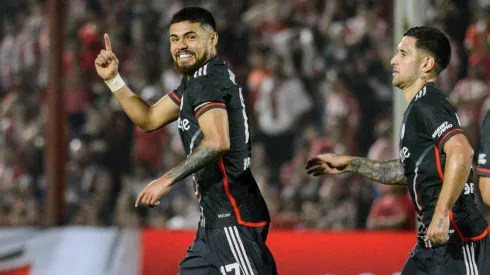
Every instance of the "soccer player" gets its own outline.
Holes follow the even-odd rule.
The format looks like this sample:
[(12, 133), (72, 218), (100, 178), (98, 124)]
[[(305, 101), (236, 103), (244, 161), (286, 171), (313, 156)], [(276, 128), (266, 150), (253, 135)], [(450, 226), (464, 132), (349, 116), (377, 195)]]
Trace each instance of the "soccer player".
[(490, 160), (487, 159), (487, 156), (490, 155), (490, 110), (485, 115), (483, 120), (482, 131), (480, 142), (480, 147), (479, 151), (478, 160), (477, 174), (479, 177), (479, 188), (481, 193), (482, 199), (485, 205), (490, 206)]
[(471, 169), (473, 151), (461, 128), (456, 112), (446, 97), (434, 84), (440, 72), (444, 70), (449, 63), (451, 50), (447, 37), (437, 29), (429, 27), (414, 27), (405, 32), (403, 38), (398, 46), (396, 55), (392, 59), (393, 75), (392, 84), (403, 91), (405, 99), (409, 105), (405, 111), (399, 139), (399, 159), (384, 161), (378, 161), (352, 156), (340, 156), (328, 153), (312, 157), (305, 166), (309, 174), (318, 175), (352, 172), (381, 183), (407, 186), (420, 223), (417, 236), (418, 241), (401, 272), (405, 275), (430, 274), (490, 274), (490, 258), (488, 226), (477, 208), (474, 199)]
[(142, 203), (151, 207), (157, 205), (160, 198), (169, 192), (172, 186), (188, 176), (192, 175), (195, 187), (195, 193), (200, 205), (201, 216), (196, 237), (186, 256), (179, 265), (179, 274), (277, 274), (275, 262), (265, 243), (267, 237), (270, 219), (267, 207), (256, 182), (250, 170), (250, 141), (249, 124), (241, 88), (235, 82), (234, 75), (217, 55), (218, 34), (215, 21), (211, 13), (204, 9), (196, 7), (187, 7), (174, 14), (170, 23), (170, 50), (176, 66), (183, 76), (180, 86), (151, 106), (146, 103), (133, 93), (124, 83), (118, 73), (118, 61), (112, 49), (109, 37), (105, 35), (106, 50), (102, 50), (95, 61), (95, 66), (100, 77), (105, 80), (126, 113), (138, 127), (146, 131), (152, 131), (164, 126), (173, 121), (178, 120), (178, 128), (187, 156), (183, 162), (146, 186), (137, 197), (136, 206)]

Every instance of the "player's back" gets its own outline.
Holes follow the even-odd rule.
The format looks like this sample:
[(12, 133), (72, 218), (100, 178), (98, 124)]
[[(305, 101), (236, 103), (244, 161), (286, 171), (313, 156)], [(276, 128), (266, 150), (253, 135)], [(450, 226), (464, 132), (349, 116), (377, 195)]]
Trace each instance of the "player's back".
[[(405, 112), (400, 137), (400, 159), (404, 167), (406, 176), (408, 180), (408, 187), (418, 218), (421, 223), (418, 236), (420, 242), (427, 246), (431, 244), (423, 242), (428, 226), (431, 221), (443, 183), (446, 163), (446, 155), (443, 147), (449, 139), (455, 135), (463, 133), (456, 112), (445, 95), (440, 92), (433, 83), (429, 83), (420, 90), (410, 103)], [(464, 189), (454, 205), (450, 215), (452, 227), (455, 231), (450, 241), (466, 240), (483, 236), (486, 231), (487, 224), (479, 212), (474, 200), (474, 185), (472, 179), (472, 173), (470, 173)]]
[(207, 227), (219, 227), (240, 224), (250, 226), (266, 226), (270, 220), (266, 204), (255, 180), (250, 170), (251, 158), (250, 133), (249, 124), (246, 108), (241, 88), (235, 83), (234, 76), (223, 61), (216, 57), (198, 70), (191, 78), (183, 80), (180, 86), (170, 96), (181, 108), (178, 121), (179, 131), (185, 149), (188, 156), (197, 147), (204, 137), (200, 128), (198, 118), (211, 109), (218, 108), (225, 109), (228, 116), (229, 125), (230, 147), (229, 151), (193, 175), (196, 189), (196, 195), (200, 203), (202, 216), (201, 225)]

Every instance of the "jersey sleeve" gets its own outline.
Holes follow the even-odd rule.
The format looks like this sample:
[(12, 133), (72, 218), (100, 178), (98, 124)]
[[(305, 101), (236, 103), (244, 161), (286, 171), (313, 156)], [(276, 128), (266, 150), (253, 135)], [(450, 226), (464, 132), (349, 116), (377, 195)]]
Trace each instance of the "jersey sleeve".
[(167, 94), (172, 101), (176, 104), (180, 106), (181, 102), (182, 94), (183, 94), (183, 90), (180, 85), (179, 87)]
[(417, 99), (421, 102), (417, 102), (413, 105), (420, 121), (419, 129), (424, 137), (429, 138), (438, 149), (442, 150), (445, 144), (452, 136), (463, 133), (456, 111), (449, 102), (449, 100), (444, 96), (439, 96), (435, 94), (429, 95)]
[(487, 157), (490, 153), (490, 112), (487, 112), (484, 119), (482, 129), (482, 133), (480, 141), (480, 146), (479, 150), (478, 159), (477, 173), (479, 176), (490, 177), (490, 163), (487, 159)]
[(190, 94), (189, 98), (193, 108), (195, 117), (198, 118), (208, 111), (212, 109), (219, 108), (226, 110), (226, 102), (225, 98), (227, 93), (227, 89), (223, 86), (213, 82), (208, 77), (204, 77), (201, 79), (196, 79), (188, 88), (191, 94)]

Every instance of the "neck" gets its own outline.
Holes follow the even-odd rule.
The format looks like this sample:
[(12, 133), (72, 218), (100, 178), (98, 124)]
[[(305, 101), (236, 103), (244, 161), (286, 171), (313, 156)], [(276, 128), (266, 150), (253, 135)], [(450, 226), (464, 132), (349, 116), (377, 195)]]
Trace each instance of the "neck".
[[(198, 69), (205, 65), (206, 64), (213, 59), (216, 55), (217, 54), (215, 50), (213, 51), (209, 54), (209, 56), (203, 64), (202, 62), (202, 64)], [(195, 72), (194, 70), (193, 72), (185, 75), (186, 78), (189, 79), (190, 79), (190, 78)]]
[(437, 77), (433, 76), (434, 77), (421, 77), (419, 78), (410, 85), (405, 88), (402, 89), (403, 93), (404, 93), (404, 97), (407, 103), (410, 103), (413, 98), (426, 84), (431, 82), (435, 82)]

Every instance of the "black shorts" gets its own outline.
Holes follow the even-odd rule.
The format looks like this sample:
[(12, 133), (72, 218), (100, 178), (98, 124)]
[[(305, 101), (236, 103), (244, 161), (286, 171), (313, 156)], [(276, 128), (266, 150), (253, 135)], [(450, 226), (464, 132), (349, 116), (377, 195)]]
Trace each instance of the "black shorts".
[(402, 271), (401, 275), (420, 275), (424, 274), (437, 275), (483, 275), (490, 274), (490, 235), (487, 235), (486, 237), (478, 241), (446, 245), (435, 248), (426, 248), (418, 245), (414, 247)]
[(196, 237), (192, 245), (188, 249), (185, 257), (179, 265), (179, 275), (224, 275), (228, 274), (232, 275), (236, 274), (249, 275), (273, 275), (277, 274), (276, 265), (272, 255), (265, 243), (268, 232), (268, 226), (255, 228), (238, 225), (221, 228), (204, 228), (199, 226)]

